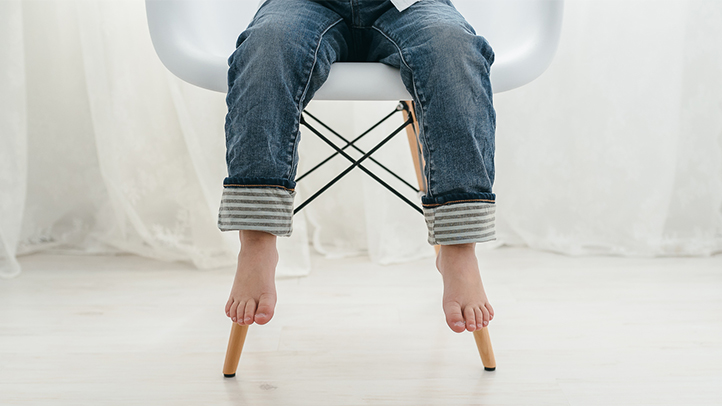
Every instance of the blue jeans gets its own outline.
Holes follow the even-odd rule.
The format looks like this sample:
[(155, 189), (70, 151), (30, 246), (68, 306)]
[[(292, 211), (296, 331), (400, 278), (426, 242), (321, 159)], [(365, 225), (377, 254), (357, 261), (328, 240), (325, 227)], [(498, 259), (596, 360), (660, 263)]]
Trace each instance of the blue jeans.
[(423, 0), (400, 12), (387, 0), (266, 0), (248, 27), (238, 38), (236, 50), (229, 59), (226, 129), (228, 176), (225, 180), (219, 218), (220, 230), (261, 230), (283, 237), (291, 234), (295, 178), (298, 160), (299, 125), (302, 111), (325, 81), (333, 62), (380, 62), (400, 69), (401, 79), (413, 98), (425, 163), (426, 196), (421, 197), (431, 244), (456, 244), (494, 240), (494, 136), (496, 123), (489, 74), (495, 56), (487, 41), (476, 33), (448, 0)]

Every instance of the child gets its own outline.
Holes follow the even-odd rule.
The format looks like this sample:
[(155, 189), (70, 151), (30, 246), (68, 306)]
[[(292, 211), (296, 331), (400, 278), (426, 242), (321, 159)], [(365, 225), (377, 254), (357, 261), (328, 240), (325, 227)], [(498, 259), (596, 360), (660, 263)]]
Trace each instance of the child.
[(486, 40), (478, 36), (448, 0), (329, 0), (266, 0), (247, 29), (239, 37), (236, 50), (229, 59), (228, 113), (226, 123), (228, 177), (224, 181), (224, 191), (219, 214), (219, 228), (224, 231), (239, 230), (241, 245), (236, 276), (225, 311), (229, 318), (242, 325), (265, 324), (273, 317), (276, 300), (274, 277), (277, 262), (276, 237), (291, 235), (295, 178), (298, 159), (299, 124), (302, 111), (327, 78), (332, 63), (339, 61), (364, 62), (377, 61), (399, 68), (403, 82), (413, 98), (425, 160), (424, 173), (427, 193), (422, 200), (431, 245), (441, 245), (436, 262), (444, 283), (443, 306), (448, 326), (455, 332), (474, 331), (487, 326), (494, 313), (484, 291), (475, 254), (475, 243), (494, 240), (495, 195), (491, 191), (494, 178), (494, 143), (495, 119), (489, 73), (495, 55)]

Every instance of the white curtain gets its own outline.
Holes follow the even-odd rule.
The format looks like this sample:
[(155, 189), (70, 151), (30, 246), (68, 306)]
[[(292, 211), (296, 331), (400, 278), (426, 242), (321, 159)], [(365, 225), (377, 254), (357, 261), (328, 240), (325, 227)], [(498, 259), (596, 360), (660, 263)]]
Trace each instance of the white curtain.
[[(103, 254), (132, 253), (165, 260), (190, 261), (200, 268), (232, 267), (238, 247), (237, 235), (219, 232), (215, 225), (224, 171), (223, 95), (187, 85), (169, 74), (156, 58), (148, 36), (143, 1), (34, 1), (0, 0), (0, 276), (13, 276), (19, 272), (16, 256), (39, 251)], [(495, 96), (498, 119), (497, 147), (498, 243), (519, 244), (569, 254), (660, 255), (707, 255), (722, 251), (722, 53), (722, 3), (716, 0), (664, 1), (571, 1), (567, 2), (561, 44), (554, 63), (542, 77), (522, 88)], [(279, 275), (302, 275), (310, 272), (309, 246), (330, 257), (368, 253), (375, 262), (390, 263), (434, 255), (426, 241), (424, 219), (357, 170), (295, 217), (293, 237), (279, 240), (282, 260)], [(348, 103), (312, 102), (308, 109), (346, 136), (357, 134), (395, 107), (395, 103)], [(410, 180), (415, 180), (407, 142), (402, 136), (380, 150), (379, 157)], [(306, 131), (301, 138), (301, 173), (332, 151)], [(337, 157), (330, 167), (300, 183), (298, 203), (348, 163)], [(363, 146), (402, 123), (397, 116)]]
[(714, 0), (654, 1), (567, 1), (563, 33), (558, 54), (549, 70), (535, 82), (496, 98), (500, 120), (497, 149), (499, 210), (510, 238), (537, 248), (572, 254), (665, 255), (709, 255), (722, 250), (722, 44), (722, 2)]
[(0, 276), (13, 276), (19, 273), (20, 269), (15, 257), (21, 226), (26, 190), (27, 164), (25, 80), (23, 35), (22, 28), (22, 14), (20, 1), (0, 1)]

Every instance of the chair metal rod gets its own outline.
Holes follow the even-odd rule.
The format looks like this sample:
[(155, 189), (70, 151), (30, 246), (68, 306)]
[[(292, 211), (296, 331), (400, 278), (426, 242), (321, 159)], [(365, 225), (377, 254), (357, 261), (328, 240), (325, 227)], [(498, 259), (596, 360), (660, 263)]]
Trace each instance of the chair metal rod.
[[(343, 137), (325, 124), (307, 110), (302, 112), (312, 118), (332, 133), (347, 143), (342, 149), (344, 150), (369, 133), (378, 126), (400, 110), (397, 108), (371, 127), (354, 139), (350, 141)], [(335, 152), (320, 163), (296, 179), (297, 182), (304, 178), (324, 164), (339, 154)], [(300, 123), (305, 125), (305, 121), (303, 119)]]
[[(349, 147), (352, 147), (361, 154), (365, 154), (366, 152), (359, 148), (354, 144), (356, 140), (349, 141), (320, 120), (311, 114), (306, 112), (314, 120), (346, 143), (347, 144), (340, 149), (344, 150)], [(419, 189), (414, 186), (400, 176), (372, 157), (369, 157), (369, 159), (398, 180), (410, 188), (415, 192), (418, 193)], [(305, 173), (296, 180), (296, 183), (302, 179), (339, 154), (339, 152), (335, 152), (327, 158)], [(402, 110), (398, 108), (395, 110), (380, 121), (364, 134), (362, 136), (364, 135), (390, 117), (394, 114)], [(306, 123), (303, 124), (308, 127)], [(361, 137), (357, 137), (358, 140)]]
[[(352, 144), (360, 139), (372, 131), (381, 124), (395, 114), (404, 109), (398, 107), (397, 108), (361, 134), (351, 141), (349, 142)], [(328, 127), (324, 124), (316, 117), (307, 110), (303, 112), (325, 127), (335, 135), (345, 140), (344, 138), (332, 129)]]
[[(300, 205), (294, 211), (295, 214), (348, 173), (357, 166), (370, 176), (412, 207), (419, 213), (423, 214), (423, 210), (418, 206), (402, 195), (360, 164), (362, 162), (379, 149), (412, 122), (412, 118), (409, 119), (362, 157), (358, 160), (355, 160), (334, 144), (314, 128), (307, 123), (302, 123), (305, 125), (320, 138), (326, 142), (335, 149), (343, 156), (354, 163)], [(302, 122), (305, 121), (302, 116)]]
[[(366, 168), (362, 165), (358, 164), (358, 167), (373, 179), (375, 180), (395, 195), (421, 214), (423, 214), (422, 209), (412, 202), (407, 198), (372, 172)], [(352, 163), (357, 163), (353, 158), (342, 152), (341, 154)], [(330, 140), (326, 139), (322, 136), (318, 136), (331, 145), (332, 143)]]

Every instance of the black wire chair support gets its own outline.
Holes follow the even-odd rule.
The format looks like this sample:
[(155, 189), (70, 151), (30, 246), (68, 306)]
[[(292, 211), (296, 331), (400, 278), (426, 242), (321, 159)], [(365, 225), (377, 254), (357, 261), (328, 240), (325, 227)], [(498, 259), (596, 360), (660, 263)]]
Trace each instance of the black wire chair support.
[[(371, 155), (378, 150), (400, 132), (410, 125), (415, 129), (413, 125), (413, 118), (410, 113), (408, 105), (400, 102), (396, 109), (362, 134), (350, 141), (333, 130), (323, 123), (316, 117), (304, 110), (300, 123), (311, 131), (337, 152), (327, 158), (297, 179), (298, 182), (303, 178), (334, 157), (340, 155), (349, 160), (352, 164), (293, 210), (295, 215), (306, 206), (352, 170), (357, 167), (391, 192), (418, 212), (423, 214), (423, 210), (418, 205), (411, 201), (365, 167), (361, 163), (367, 159), (375, 163), (418, 193), (419, 190), (411, 185), (406, 181), (371, 157)], [(405, 122), (386, 137), (370, 150), (365, 152), (353, 144), (369, 133), (393, 115), (402, 110), (406, 110), (409, 118)], [(338, 137), (346, 143), (343, 147), (339, 147), (306, 121), (305, 114)], [(356, 160), (344, 151), (349, 147), (353, 148), (364, 155)]]
[[(323, 127), (346, 143), (347, 144), (340, 149), (344, 150), (351, 147), (361, 154), (365, 154), (366, 152), (356, 146), (355, 142), (359, 140), (392, 116), (400, 111), (407, 109), (405, 105), (400, 102), (396, 109), (389, 114), (363, 133), (354, 139), (350, 141), (331, 128), (309, 112), (307, 111), (303, 112)], [(400, 176), (372, 157), (367, 158), (373, 162), (388, 173), (407, 186), (412, 189), (415, 193), (419, 193), (419, 189), (414, 186)], [(299, 177), (296, 181), (299, 181), (339, 154), (339, 152), (337, 151)]]

